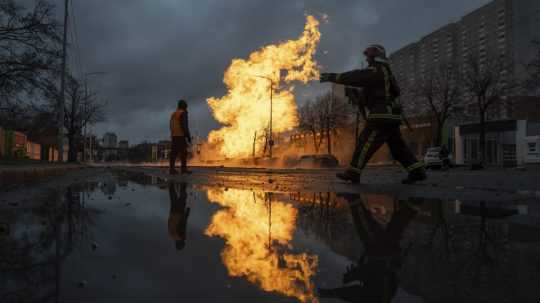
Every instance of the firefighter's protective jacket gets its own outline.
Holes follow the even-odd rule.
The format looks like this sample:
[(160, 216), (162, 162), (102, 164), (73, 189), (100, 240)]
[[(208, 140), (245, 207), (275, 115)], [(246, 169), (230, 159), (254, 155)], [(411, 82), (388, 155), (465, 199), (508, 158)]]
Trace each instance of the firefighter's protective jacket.
[(400, 89), (395, 78), (392, 73), (390, 67), (387, 63), (375, 62), (367, 68), (358, 70), (353, 70), (348, 72), (337, 74), (333, 82), (344, 85), (362, 88), (365, 95), (366, 103), (365, 105), (369, 111), (368, 117), (368, 121), (388, 123), (400, 123), (402, 118), (401, 113), (401, 108), (396, 100), (400, 95)]

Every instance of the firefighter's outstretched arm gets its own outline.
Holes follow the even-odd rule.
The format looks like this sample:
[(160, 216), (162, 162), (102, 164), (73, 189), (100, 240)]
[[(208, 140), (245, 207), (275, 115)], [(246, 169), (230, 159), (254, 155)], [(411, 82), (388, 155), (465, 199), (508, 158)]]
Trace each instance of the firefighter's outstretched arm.
[(359, 87), (373, 86), (379, 81), (381, 81), (380, 76), (373, 68), (368, 68), (364, 69), (358, 70), (353, 70), (348, 72), (340, 73), (322, 73), (320, 77), (320, 83), (329, 82), (350, 86)]

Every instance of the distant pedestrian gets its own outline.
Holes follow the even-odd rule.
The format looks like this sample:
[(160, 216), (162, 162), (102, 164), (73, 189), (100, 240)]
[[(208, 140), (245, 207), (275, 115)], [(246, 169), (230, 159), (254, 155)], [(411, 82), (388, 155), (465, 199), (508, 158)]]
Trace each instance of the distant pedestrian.
[(172, 113), (170, 120), (171, 142), (171, 149), (169, 171), (171, 175), (179, 174), (175, 167), (176, 158), (180, 155), (181, 167), (181, 174), (188, 174), (192, 173), (187, 168), (187, 161), (188, 147), (191, 143), (191, 137), (189, 129), (188, 120), (187, 102), (184, 100), (179, 100), (176, 111)]

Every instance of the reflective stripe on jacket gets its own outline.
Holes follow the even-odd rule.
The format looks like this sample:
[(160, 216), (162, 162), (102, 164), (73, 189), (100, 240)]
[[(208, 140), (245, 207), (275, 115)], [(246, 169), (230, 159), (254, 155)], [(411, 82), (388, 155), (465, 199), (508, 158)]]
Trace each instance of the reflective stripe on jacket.
[(400, 123), (402, 117), (401, 112), (401, 108), (396, 100), (400, 94), (400, 90), (396, 80), (388, 64), (378, 63), (376, 62), (367, 68), (359, 70), (355, 70), (339, 74), (337, 74), (335, 82), (341, 84), (356, 87), (362, 87), (366, 100), (366, 106), (369, 110), (368, 121), (379, 121), (385, 123)]

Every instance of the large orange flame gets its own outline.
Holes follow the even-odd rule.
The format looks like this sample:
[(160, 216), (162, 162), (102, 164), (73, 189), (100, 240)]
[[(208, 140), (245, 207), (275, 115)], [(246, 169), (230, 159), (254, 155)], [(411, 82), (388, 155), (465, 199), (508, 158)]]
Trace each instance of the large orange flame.
[[(273, 97), (272, 122), (272, 131), (278, 133), (293, 129), (298, 123), (297, 109), (291, 81), (299, 81), (303, 83), (316, 79), (319, 75), (318, 67), (314, 57), (321, 35), (319, 31), (319, 22), (314, 16), (307, 16), (307, 21), (302, 36), (296, 40), (291, 40), (275, 45), (269, 45), (251, 54), (247, 60), (241, 59), (234, 59), (224, 75), (224, 82), (228, 89), (228, 94), (220, 98), (209, 98), (207, 101), (216, 120), (225, 125), (221, 129), (213, 131), (209, 134), (209, 143), (219, 146), (220, 155), (227, 158), (244, 158), (250, 156), (252, 152), (254, 133), (263, 134), (269, 129), (270, 113), (270, 89), (272, 88)], [(260, 149), (264, 143), (258, 140), (255, 148)], [(282, 79), (288, 86), (280, 87)]]
[(254, 193), (252, 191), (236, 189), (208, 189), (207, 194), (210, 201), (227, 207), (214, 215), (211, 223), (205, 233), (210, 236), (218, 236), (224, 238), (226, 242), (226, 246), (222, 253), (222, 259), (230, 275), (236, 277), (244, 277), (264, 290), (270, 292), (274, 291), (290, 297), (294, 297), (303, 302), (318, 302), (314, 294), (314, 287), (312, 279), (316, 272), (318, 260), (315, 255), (287, 253), (295, 228), (297, 210), (291, 205), (273, 199), (269, 201), (262, 192)]

